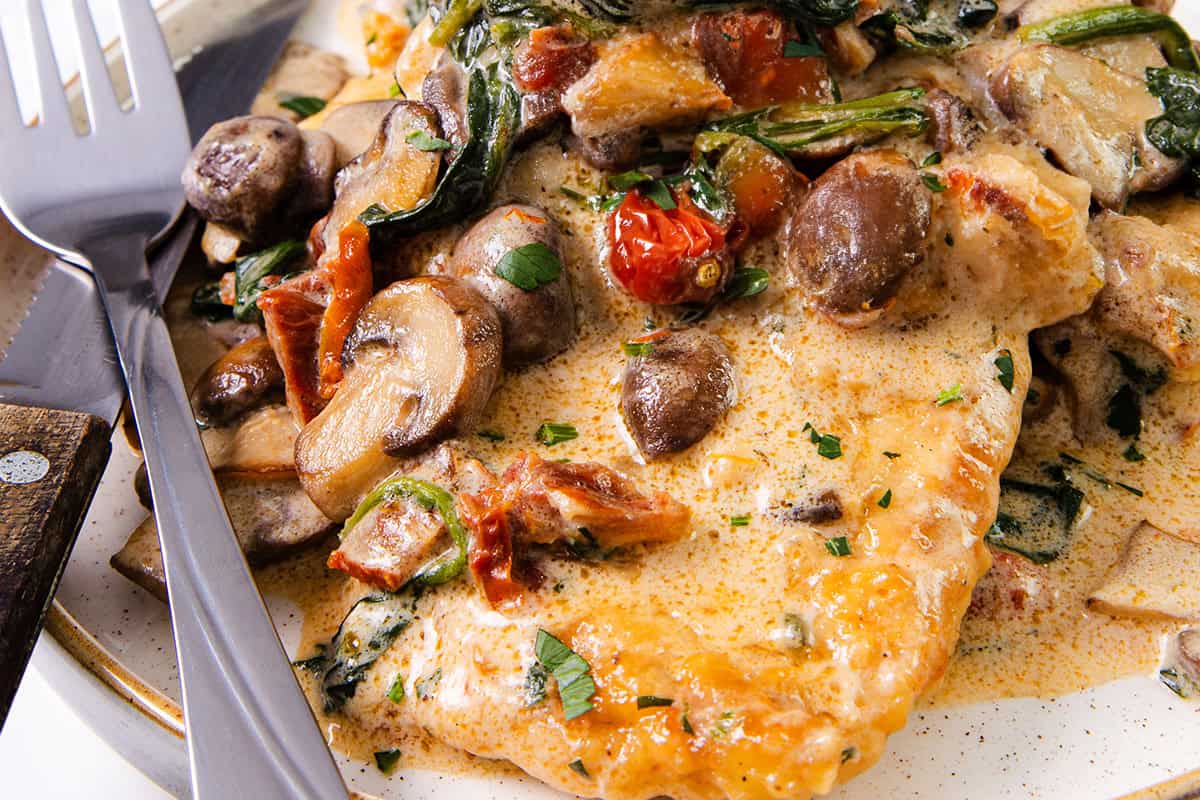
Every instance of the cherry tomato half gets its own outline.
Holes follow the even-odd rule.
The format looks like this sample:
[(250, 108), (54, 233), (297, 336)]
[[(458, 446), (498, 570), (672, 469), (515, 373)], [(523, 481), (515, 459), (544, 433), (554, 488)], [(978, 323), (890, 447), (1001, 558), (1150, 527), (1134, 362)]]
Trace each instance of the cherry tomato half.
[(723, 256), (726, 240), (725, 229), (710, 219), (692, 203), (685, 192), (675, 192), (676, 209), (666, 210), (634, 188), (609, 217), (610, 267), (614, 276), (626, 290), (642, 301), (663, 305), (691, 302), (705, 302), (719, 291), (727, 270)]

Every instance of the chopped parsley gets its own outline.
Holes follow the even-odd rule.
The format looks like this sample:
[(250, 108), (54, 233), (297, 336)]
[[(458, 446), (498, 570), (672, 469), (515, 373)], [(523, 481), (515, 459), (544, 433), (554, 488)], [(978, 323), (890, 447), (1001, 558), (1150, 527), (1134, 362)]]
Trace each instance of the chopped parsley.
[(617, 191), (627, 191), (642, 183), (650, 182), (654, 180), (652, 176), (639, 170), (631, 170), (607, 177), (608, 186)]
[(448, 150), (453, 147), (452, 143), (444, 139), (433, 136), (422, 130), (417, 130), (410, 131), (406, 137), (406, 141), (417, 149), (426, 152), (430, 152)]
[(721, 296), (721, 302), (727, 302), (738, 299), (750, 297), (760, 294), (768, 288), (770, 276), (768, 272), (762, 269), (753, 267), (737, 267), (735, 270)]
[(897, 452), (887, 451), (883, 451), (883, 453), (889, 460), (893, 460), (900, 457), (901, 454)]
[(948, 404), (952, 402), (960, 401), (964, 399), (962, 393), (960, 384), (955, 384), (939, 392), (935, 401), (936, 405), (940, 407)]
[(384, 751), (379, 751), (374, 753), (374, 759), (377, 766), (380, 771), (385, 774), (389, 774), (393, 771), (401, 756), (401, 751), (397, 749), (392, 749)]
[(817, 445), (818, 455), (831, 460), (841, 457), (843, 453), (839, 437), (829, 434), (822, 434), (810, 423), (806, 423), (801, 432), (809, 432), (811, 442)]
[(1136, 442), (1132, 442), (1122, 454), (1125, 460), (1132, 462), (1137, 462), (1144, 461), (1146, 457), (1136, 448)]
[(397, 674), (386, 696), (394, 703), (400, 703), (404, 701), (406, 694), (404, 684), (404, 675)]
[(677, 207), (670, 190), (664, 182), (660, 180), (656, 180), (644, 185), (639, 191), (665, 211), (673, 210)]
[(322, 111), (326, 105), (326, 101), (318, 97), (298, 95), (282, 95), (279, 100), (279, 105), (297, 114), (302, 118), (310, 117)]
[(946, 191), (948, 187), (940, 181), (938, 177), (930, 173), (923, 173), (921, 177), (924, 184), (931, 192), (937, 193), (941, 193)]
[(588, 662), (547, 631), (539, 628), (535, 642), (535, 654), (537, 661), (556, 681), (565, 719), (569, 721), (593, 709), (591, 701), (596, 689)]
[(731, 527), (744, 527), (749, 525), (751, 517), (749, 514), (742, 514), (744, 515), (730, 516), (729, 523)]
[(927, 167), (936, 166), (942, 163), (943, 159), (943, 154), (939, 151), (934, 151), (922, 161), (921, 167)]
[(622, 349), (625, 355), (632, 357), (646, 356), (654, 352), (654, 342), (642, 342), (630, 341), (622, 343)]
[(652, 695), (642, 695), (637, 697), (636, 703), (638, 709), (658, 707), (668, 707), (673, 705), (674, 700), (670, 698), (659, 697)]
[(681, 729), (687, 734), (691, 736), (695, 736), (695, 731), (689, 719), (689, 712), (686, 708), (681, 715)]
[(809, 648), (816, 642), (810, 624), (806, 618), (796, 613), (785, 613), (783, 618), (786, 641), (786, 646), (790, 649), (800, 650)]
[(405, 96), (402, 88), (398, 82), (393, 82), (389, 88), (389, 97)]
[(538, 705), (546, 699), (546, 686), (548, 675), (546, 668), (539, 662), (535, 661), (530, 667), (526, 675), (524, 686), (525, 703), (527, 707)]
[(878, 506), (885, 509), (889, 507), (891, 503), (893, 495), (892, 490), (888, 488), (877, 503)]
[(568, 764), (568, 767), (585, 779), (590, 779), (590, 775), (583, 763), (582, 759), (578, 758)]
[(494, 270), (497, 275), (525, 291), (531, 292), (558, 279), (562, 271), (562, 264), (557, 254), (541, 242), (532, 242), (510, 250), (501, 259)]
[(839, 536), (825, 541), (825, 547), (830, 554), (837, 557), (849, 556), (852, 552), (846, 536)]
[(1144, 491), (1140, 489), (1118, 481), (1114, 481), (1115, 485), (1131, 493), (1138, 497), (1144, 497)]
[(488, 441), (495, 442), (500, 442), (504, 441), (506, 437), (503, 433), (489, 429), (485, 429), (477, 431), (476, 435)]
[(1013, 389), (1015, 373), (1013, 358), (1011, 352), (1007, 349), (1003, 349), (993, 363), (999, 371), (996, 377), (998, 381), (1005, 389), (1011, 393)]
[(847, 747), (841, 751), (841, 763), (845, 763), (856, 756), (858, 751), (855, 747)]
[(562, 423), (555, 423), (545, 422), (538, 429), (536, 433), (537, 440), (544, 445), (551, 446), (578, 438), (578, 431), (573, 425)]
[(420, 680), (415, 685), (415, 689), (418, 699), (423, 701), (429, 699), (433, 694), (442, 677), (442, 672), (439, 666), (431, 674)]
[(712, 731), (711, 735), (715, 738), (721, 738), (727, 735), (733, 729), (735, 720), (733, 711), (726, 711), (721, 714), (716, 726)]

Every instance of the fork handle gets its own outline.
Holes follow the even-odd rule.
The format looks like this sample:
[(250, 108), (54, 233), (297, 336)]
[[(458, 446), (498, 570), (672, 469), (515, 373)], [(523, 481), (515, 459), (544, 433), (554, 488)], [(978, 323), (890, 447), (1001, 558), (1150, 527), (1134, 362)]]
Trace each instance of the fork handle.
[(80, 248), (92, 263), (111, 324), (145, 458), (162, 551), (180, 673), (194, 800), (225, 800), (230, 797), (344, 799), (348, 794), (276, 633), (231, 526), (198, 434), (193, 414), (146, 263), (144, 235), (124, 235), (88, 242)]
[(0, 404), (0, 723), (2, 727), (40, 629), (46, 611), (110, 453), (110, 427), (106, 421), (88, 414)]

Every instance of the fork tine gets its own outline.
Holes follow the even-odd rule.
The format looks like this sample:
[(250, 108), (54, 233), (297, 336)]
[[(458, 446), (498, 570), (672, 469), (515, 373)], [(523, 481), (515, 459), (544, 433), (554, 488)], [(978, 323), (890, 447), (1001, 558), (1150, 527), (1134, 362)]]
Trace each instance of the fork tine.
[(14, 84), (12, 78), (12, 67), (5, 46), (3, 35), (0, 35), (0, 141), (4, 140), (6, 134), (11, 135), (15, 129), (24, 126), (17, 101)]
[(167, 111), (165, 104), (173, 97), (182, 109), (171, 59), (149, 0), (118, 0), (126, 62), (137, 107), (153, 99), (155, 110)]
[(40, 0), (27, 0), (26, 4), (29, 32), (36, 61), (36, 69), (40, 91), (41, 105), (40, 121), (42, 126), (62, 129), (71, 127), (70, 114), (50, 38), (44, 12)]
[(104, 58), (86, 0), (72, 0), (72, 15), (75, 29), (77, 50), (80, 61), (80, 72), (93, 132), (118, 120), (120, 112)]

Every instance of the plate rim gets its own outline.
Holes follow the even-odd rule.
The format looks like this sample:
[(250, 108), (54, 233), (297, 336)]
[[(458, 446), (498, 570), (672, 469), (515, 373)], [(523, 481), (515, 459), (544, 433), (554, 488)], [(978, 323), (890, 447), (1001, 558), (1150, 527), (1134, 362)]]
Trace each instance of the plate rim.
[[(189, 779), (182, 708), (167, 695), (140, 678), (86, 629), (56, 598), (48, 609), (43, 629), (30, 666), (57, 678), (48, 682), (55, 693), (82, 718), (91, 730), (124, 758), (163, 789), (179, 797), (189, 796)], [(1200, 800), (1200, 767), (1118, 797), (1113, 800)], [(166, 37), (172, 34), (167, 25), (196, 0), (168, 0), (156, 9)], [(15, 228), (0, 228), (0, 237), (21, 237)], [(43, 251), (35, 250), (44, 265), (54, 258)], [(65, 84), (68, 92), (78, 87), (77, 75)], [(144, 739), (130, 741), (131, 727)], [(114, 436), (119, 436), (122, 426), (116, 425)], [(105, 49), (111, 52), (117, 47), (115, 42)], [(110, 718), (115, 709), (118, 718)]]

